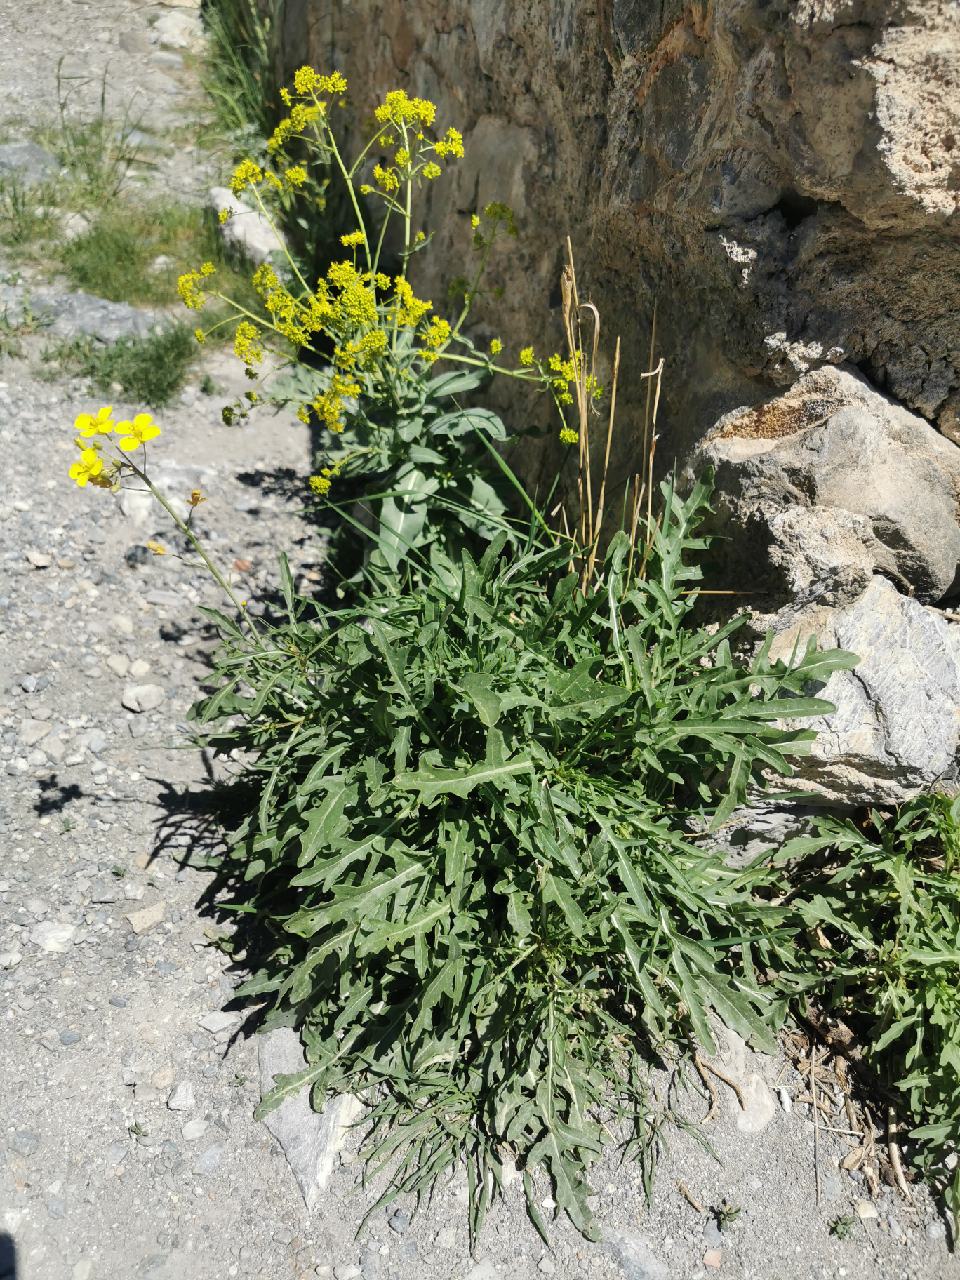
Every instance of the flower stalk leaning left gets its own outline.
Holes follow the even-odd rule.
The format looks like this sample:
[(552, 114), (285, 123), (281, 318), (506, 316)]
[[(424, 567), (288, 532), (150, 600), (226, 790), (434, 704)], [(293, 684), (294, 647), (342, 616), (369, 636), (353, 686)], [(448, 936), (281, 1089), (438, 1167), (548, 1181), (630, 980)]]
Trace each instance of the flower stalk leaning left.
[(82, 489), (89, 484), (117, 493), (130, 478), (140, 481), (167, 514), (198, 556), (255, 640), (260, 641), (258, 628), (220, 569), (206, 551), (192, 527), (193, 513), (204, 499), (199, 490), (194, 490), (189, 497), (190, 513), (186, 521), (150, 478), (147, 469), (147, 443), (161, 436), (161, 430), (149, 413), (139, 413), (129, 420), (114, 421), (112, 406), (103, 406), (94, 414), (82, 413), (76, 419), (74, 425), (79, 456), (69, 469), (69, 477)]

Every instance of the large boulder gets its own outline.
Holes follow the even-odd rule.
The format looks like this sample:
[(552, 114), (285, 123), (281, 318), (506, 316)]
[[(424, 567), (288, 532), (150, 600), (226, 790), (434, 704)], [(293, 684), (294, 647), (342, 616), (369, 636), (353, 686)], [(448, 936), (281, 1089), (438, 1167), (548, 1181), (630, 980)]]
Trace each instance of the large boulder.
[(886, 576), (903, 592), (933, 604), (954, 590), (960, 565), (960, 449), (915, 415), (890, 402), (852, 372), (827, 367), (802, 376), (786, 393), (766, 403), (726, 414), (690, 459), (689, 472), (697, 474), (709, 467), (716, 472), (713, 575), (716, 581), (756, 593), (750, 601), (763, 613), (788, 604), (839, 603), (855, 600), (877, 573)]
[(901, 594), (885, 578), (875, 577), (855, 601), (840, 608), (816, 608), (780, 615), (772, 654), (785, 657), (812, 634), (825, 646), (835, 646), (856, 653), (861, 660), (855, 670), (834, 672), (818, 694), (836, 704), (836, 714), (807, 721), (818, 735), (809, 754), (798, 761), (797, 787), (815, 792), (819, 802), (840, 806), (897, 804), (923, 791), (957, 789), (960, 770), (960, 622)]
[(960, 393), (960, 6), (940, 0), (687, 0), (602, 0), (591, 6), (556, 0), (370, 0), (288, 0), (283, 33), (286, 73), (304, 61), (344, 70), (350, 82), (354, 141), (384, 92), (399, 85), (437, 100), (440, 120), (464, 129), (467, 155), (430, 193), (431, 252), (416, 259), (423, 295), (440, 299), (470, 253), (469, 213), (495, 197), (515, 204), (521, 232), (492, 263), (492, 288), (481, 306), (488, 325), (510, 344), (558, 342), (559, 275), (564, 237), (571, 233), (584, 286), (602, 309), (606, 333), (623, 335), (619, 473), (636, 465), (637, 420), (644, 400), (641, 382), (655, 301), (660, 350), (667, 359), (660, 457), (681, 456), (725, 410), (763, 400), (813, 367), (843, 361), (855, 365), (877, 386), (943, 429), (957, 430)]

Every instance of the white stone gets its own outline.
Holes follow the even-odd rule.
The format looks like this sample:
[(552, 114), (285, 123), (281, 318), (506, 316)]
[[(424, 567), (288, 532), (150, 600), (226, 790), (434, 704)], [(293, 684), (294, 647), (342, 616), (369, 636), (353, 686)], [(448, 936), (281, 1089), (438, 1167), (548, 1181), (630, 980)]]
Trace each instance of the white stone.
[(162, 900), (142, 909), (127, 913), (126, 917), (129, 922), (134, 933), (141, 934), (156, 926), (165, 918), (166, 905)]
[(31, 940), (45, 952), (52, 953), (62, 953), (69, 950), (76, 932), (76, 926), (67, 923), (54, 921), (45, 921), (36, 925), (31, 931)]
[(234, 1028), (239, 1023), (239, 1015), (224, 1011), (214, 1011), (199, 1019), (199, 1026), (215, 1035), (219, 1035)]
[(203, 43), (202, 29), (198, 16), (187, 11), (175, 11), (163, 15), (155, 22), (153, 29), (159, 39), (161, 48), (177, 50), (199, 50)]
[(195, 1105), (195, 1098), (192, 1084), (188, 1081), (182, 1081), (174, 1088), (167, 1101), (168, 1109), (175, 1111), (188, 1111), (193, 1109)]
[(185, 1123), (181, 1131), (184, 1140), (190, 1142), (199, 1140), (207, 1132), (208, 1125), (206, 1121), (196, 1118)]
[(284, 256), (284, 244), (277, 232), (259, 209), (252, 208), (237, 197), (228, 188), (216, 187), (209, 192), (209, 204), (215, 215), (226, 208), (232, 214), (227, 222), (218, 225), (226, 247), (255, 265)]
[(165, 698), (165, 692), (162, 686), (155, 684), (129, 685), (124, 688), (121, 700), (123, 707), (135, 713), (139, 713), (154, 710), (161, 706)]

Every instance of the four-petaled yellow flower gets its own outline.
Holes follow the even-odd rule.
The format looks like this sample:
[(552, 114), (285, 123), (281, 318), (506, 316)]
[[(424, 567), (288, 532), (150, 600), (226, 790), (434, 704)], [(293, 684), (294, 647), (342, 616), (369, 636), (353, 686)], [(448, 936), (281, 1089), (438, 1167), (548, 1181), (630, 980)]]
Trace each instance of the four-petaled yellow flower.
[(126, 420), (117, 424), (116, 430), (122, 437), (118, 442), (119, 448), (125, 452), (131, 452), (160, 435), (160, 428), (154, 422), (150, 413), (136, 414), (132, 421)]
[(72, 465), (69, 470), (69, 477), (74, 480), (78, 487), (85, 487), (89, 481), (100, 475), (103, 470), (103, 462), (96, 448), (83, 448), (79, 460)]
[(165, 546), (158, 541), (152, 539), (146, 541), (144, 545), (156, 556), (162, 556), (167, 554), (167, 550)]
[(84, 439), (100, 435), (108, 435), (114, 430), (114, 424), (112, 420), (112, 406), (104, 406), (94, 415), (84, 413), (77, 416), (73, 427)]

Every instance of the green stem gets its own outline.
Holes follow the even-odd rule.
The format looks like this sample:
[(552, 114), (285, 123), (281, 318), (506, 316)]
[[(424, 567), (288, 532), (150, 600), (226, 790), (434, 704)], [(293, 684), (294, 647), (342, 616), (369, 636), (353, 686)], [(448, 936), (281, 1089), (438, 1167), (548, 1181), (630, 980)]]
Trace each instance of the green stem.
[(167, 499), (148, 477), (145, 471), (134, 462), (128, 455), (124, 455), (124, 461), (135, 473), (166, 512), (180, 532), (185, 536), (217, 584), (236, 609), (240, 617), (250, 630), (258, 645), (261, 643), (259, 630), (230, 586), (223, 574), (205, 550), (193, 530), (179, 515)]

